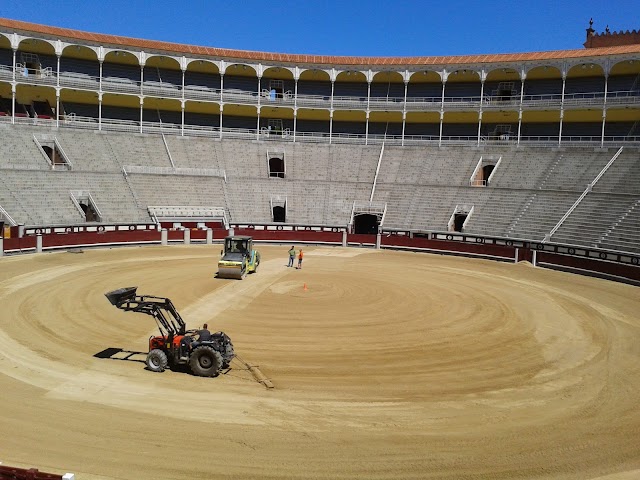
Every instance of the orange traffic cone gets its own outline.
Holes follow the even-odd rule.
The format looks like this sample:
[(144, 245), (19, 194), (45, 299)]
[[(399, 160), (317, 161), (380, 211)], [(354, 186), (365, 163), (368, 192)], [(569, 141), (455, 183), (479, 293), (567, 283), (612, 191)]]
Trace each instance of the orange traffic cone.
[(308, 284), (304, 283), (303, 288), (304, 291), (308, 291), (307, 285)]

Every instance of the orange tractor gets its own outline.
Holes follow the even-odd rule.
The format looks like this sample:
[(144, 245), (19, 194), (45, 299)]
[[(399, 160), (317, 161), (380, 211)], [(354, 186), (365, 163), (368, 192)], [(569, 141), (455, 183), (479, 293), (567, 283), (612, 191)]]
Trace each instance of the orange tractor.
[(167, 367), (172, 368), (178, 365), (188, 365), (194, 375), (207, 377), (217, 376), (222, 368), (228, 368), (229, 364), (235, 355), (233, 346), (229, 337), (224, 332), (217, 332), (212, 334), (207, 330), (186, 330), (186, 325), (169, 298), (144, 295), (136, 295), (137, 287), (126, 287), (106, 293), (105, 295), (111, 304), (122, 310), (143, 313), (151, 316), (155, 319), (161, 335), (149, 337), (149, 350), (146, 360), (147, 368), (154, 372), (163, 372)]

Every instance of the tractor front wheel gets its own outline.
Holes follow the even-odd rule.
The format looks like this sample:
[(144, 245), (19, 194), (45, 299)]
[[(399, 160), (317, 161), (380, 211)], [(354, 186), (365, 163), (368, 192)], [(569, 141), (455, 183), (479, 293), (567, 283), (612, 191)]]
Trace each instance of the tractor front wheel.
[(190, 367), (194, 375), (208, 377), (217, 376), (223, 363), (221, 355), (211, 347), (203, 345), (194, 350), (189, 361)]
[(154, 349), (149, 352), (146, 360), (146, 364), (148, 369), (153, 372), (162, 372), (166, 369), (168, 362), (165, 352), (159, 349)]

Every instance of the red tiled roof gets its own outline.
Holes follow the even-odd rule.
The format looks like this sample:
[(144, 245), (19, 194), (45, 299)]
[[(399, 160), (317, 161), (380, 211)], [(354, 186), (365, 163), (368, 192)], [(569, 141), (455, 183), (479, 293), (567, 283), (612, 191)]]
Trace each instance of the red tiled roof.
[(23, 34), (37, 34), (68, 41), (80, 41), (103, 46), (117, 46), (133, 49), (160, 51), (170, 54), (212, 57), (219, 59), (236, 59), (305, 65), (311, 64), (329, 66), (404, 66), (464, 64), (558, 60), (569, 58), (589, 57), (631, 53), (640, 53), (640, 44), (615, 46), (603, 48), (580, 49), (539, 52), (450, 56), (402, 57), (365, 57), (288, 54), (227, 49), (189, 45), (87, 32), (8, 19), (0, 17), (0, 26), (6, 31), (14, 31)]

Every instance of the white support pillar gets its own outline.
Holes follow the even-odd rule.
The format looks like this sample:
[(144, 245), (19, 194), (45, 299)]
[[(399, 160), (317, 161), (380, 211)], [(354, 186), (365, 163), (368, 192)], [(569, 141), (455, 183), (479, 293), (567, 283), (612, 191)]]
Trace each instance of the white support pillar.
[(163, 246), (167, 246), (168, 244), (168, 231), (166, 228), (162, 228), (161, 231), (161, 245)]
[(12, 74), (12, 81), (15, 82), (16, 80), (16, 59), (17, 49), (13, 49), (13, 55)]
[[(478, 124), (477, 141), (477, 145), (479, 148), (480, 144), (481, 134), (482, 118), (483, 112), (482, 108), (483, 108), (484, 86), (484, 78), (482, 78), (481, 83), (480, 102), (479, 119)], [(484, 77), (484, 72), (482, 72), (482, 76)]]
[(406, 111), (403, 111), (402, 116), (402, 127), (401, 142), (401, 146), (404, 146), (405, 133), (406, 123)]
[(526, 76), (524, 69), (522, 69), (521, 74), (521, 86), (519, 107), (518, 126), (518, 132), (517, 145), (520, 146), (521, 136), (521, 132), (523, 112), (523, 106), (524, 88)]
[(440, 115), (439, 136), (439, 148), (442, 144), (443, 122), (444, 112), (445, 91), (446, 81), (446, 77), (443, 77), (442, 82), (441, 106)]
[(293, 141), (295, 144), (296, 139), (297, 127), (297, 107), (294, 107), (294, 111), (293, 128)]
[(56, 128), (59, 128), (60, 124), (60, 116), (59, 112), (60, 108), (60, 69), (61, 55), (57, 54), (57, 61), (56, 84)]
[(522, 110), (520, 108), (518, 116), (518, 126), (517, 143), (518, 147), (520, 145), (521, 135), (522, 118), (523, 114)]
[(185, 228), (183, 232), (184, 237), (183, 239), (184, 245), (190, 245), (191, 241), (191, 232), (190, 228)]
[(223, 113), (224, 105), (222, 104), (220, 105), (219, 124), (219, 138), (222, 139), (223, 119)]
[(260, 122), (261, 112), (261, 108), (259, 105), (257, 108), (257, 116), (256, 135), (256, 140), (259, 140), (260, 138)]
[(99, 63), (99, 92), (102, 92), (103, 71), (103, 60), (100, 60)]
[(140, 96), (140, 124), (139, 133), (142, 134), (143, 132), (143, 111), (144, 97), (142, 96)]
[(533, 250), (532, 255), (532, 264), (534, 267), (537, 266), (537, 250)]
[(1, 258), (4, 254), (4, 247), (3, 243), (4, 239), (3, 236), (3, 232), (0, 232), (0, 256)]
[(403, 109), (403, 113), (402, 120), (403, 118), (402, 126), (402, 130), (401, 145), (404, 146), (405, 131), (406, 125), (406, 106), (408, 90), (408, 80), (405, 79), (404, 84), (404, 88)]
[(604, 147), (605, 129), (607, 109), (607, 105), (608, 83), (608, 75), (606, 72), (605, 75), (604, 96), (603, 105), (602, 120), (601, 143), (601, 148)]
[(228, 231), (229, 231), (228, 236), (233, 236), (235, 235), (235, 231), (233, 227), (230, 227)]
[(376, 238), (376, 243), (375, 248), (379, 250), (381, 246), (381, 233), (377, 233)]
[(185, 102), (184, 98), (181, 102), (181, 136), (184, 136), (185, 118)]
[(211, 228), (207, 228), (206, 231), (206, 244), (208, 245), (212, 245), (213, 243), (213, 229)]
[(258, 70), (257, 96), (258, 100), (257, 101), (257, 121), (256, 136), (256, 140), (260, 140), (260, 126), (261, 104), (261, 85), (262, 67), (260, 64)]
[(60, 124), (60, 88), (56, 86), (56, 128), (59, 128)]
[(37, 234), (36, 237), (36, 253), (42, 253), (43, 242), (42, 241), (42, 234)]
[(366, 117), (365, 136), (365, 145), (368, 145), (368, 139), (369, 123), (370, 113), (368, 109), (366, 112)]
[(101, 131), (102, 129), (102, 107), (103, 93), (101, 92), (98, 93), (99, 107), (99, 111), (98, 126), (98, 130)]
[(515, 254), (514, 263), (518, 263), (519, 259), (519, 248), (515, 248)]
[(333, 121), (333, 109), (331, 109), (330, 112), (330, 123), (329, 140), (329, 144), (333, 143), (332, 142)]
[(335, 81), (333, 77), (331, 79), (331, 86), (330, 107), (330, 121), (329, 142), (331, 145), (332, 141), (333, 121), (333, 117), (334, 107), (333, 109), (334, 101), (334, 93)]
[[(369, 112), (370, 108), (370, 100), (371, 82), (369, 78), (367, 81), (367, 106), (366, 111)], [(370, 76), (371, 72), (370, 71), (368, 76), (370, 79)]]
[(185, 113), (185, 103), (186, 105), (185, 97), (185, 72), (186, 68), (183, 63), (182, 69), (181, 67), (182, 75), (182, 91), (181, 96), (182, 94), (181, 107), (181, 136), (184, 136), (184, 129), (185, 123), (184, 119)]
[(564, 70), (562, 73), (562, 85), (561, 104), (560, 117), (559, 134), (558, 145), (561, 145), (563, 125), (564, 109), (564, 102), (566, 82), (566, 73)]
[(347, 246), (347, 231), (345, 228), (342, 233), (342, 246), (345, 247)]
[(299, 78), (298, 73), (298, 67), (296, 67), (296, 75), (294, 79), (295, 82), (294, 87), (294, 113), (293, 136), (293, 142), (295, 143), (296, 139), (297, 129), (297, 111), (298, 107), (297, 106), (298, 86), (298, 82)]
[(15, 81), (12, 85), (12, 114), (11, 123), (15, 125), (15, 115), (16, 95), (16, 86)]

